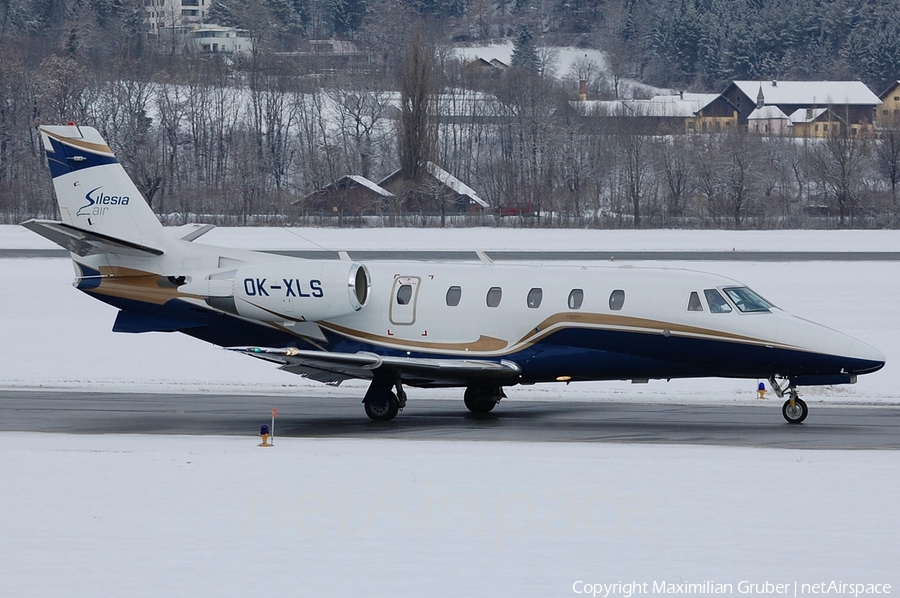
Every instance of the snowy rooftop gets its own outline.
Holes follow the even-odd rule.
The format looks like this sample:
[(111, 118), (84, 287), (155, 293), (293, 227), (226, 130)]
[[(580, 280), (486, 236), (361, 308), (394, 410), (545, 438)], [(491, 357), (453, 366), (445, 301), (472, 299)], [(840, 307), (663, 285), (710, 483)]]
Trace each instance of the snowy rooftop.
[(578, 101), (569, 102), (571, 106), (583, 114), (615, 116), (623, 116), (672, 117), (690, 117), (695, 115), (694, 103), (686, 102), (678, 102), (666, 100), (659, 101), (655, 100), (648, 100)]
[(349, 175), (345, 178), (348, 178), (356, 183), (369, 189), (381, 196), (386, 197), (393, 197), (394, 194), (378, 185), (365, 177), (358, 175)]
[[(756, 109), (748, 115), (748, 120), (788, 120), (788, 116), (778, 108), (775, 106), (768, 105)], [(805, 108), (797, 111), (801, 111), (805, 112)]]
[(718, 99), (722, 95), (716, 94), (683, 92), (683, 93), (672, 95), (658, 95), (651, 98), (650, 102), (669, 102), (680, 106), (688, 110), (693, 114), (697, 113), (710, 104)]
[(480, 205), (485, 208), (489, 208), (489, 204), (478, 196), (474, 190), (452, 175), (432, 162), (428, 161), (425, 165), (426, 170), (439, 181), (460, 195), (466, 196), (472, 201)]
[(828, 110), (825, 108), (818, 108), (816, 109), (798, 109), (792, 113), (789, 117), (792, 123), (799, 123), (812, 122)]
[(882, 102), (862, 81), (732, 81), (734, 85), (750, 98), (756, 99), (761, 88), (766, 104), (817, 104), (821, 105), (834, 104), (842, 105), (848, 104), (876, 106)]

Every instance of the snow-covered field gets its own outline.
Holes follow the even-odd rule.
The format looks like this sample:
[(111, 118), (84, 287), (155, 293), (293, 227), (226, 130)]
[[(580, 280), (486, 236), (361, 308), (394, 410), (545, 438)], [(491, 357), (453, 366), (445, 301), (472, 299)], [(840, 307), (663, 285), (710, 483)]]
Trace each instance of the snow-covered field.
[[(715, 582), (733, 596), (743, 594), (741, 582), (789, 584), (787, 593), (817, 583), (891, 584), (888, 594), (900, 589), (900, 453), (888, 451), (816, 451), (684, 446), (278, 438), (274, 449), (256, 448), (257, 438), (1, 433), (0, 450), (0, 596), (552, 596), (583, 595), (585, 584), (653, 583)], [(307, 382), (259, 362), (174, 334), (117, 335), (109, 332), (116, 311), (71, 288), (72, 268), (67, 259), (1, 259), (0, 387), (175, 391), (359, 395), (364, 387), (348, 384), (336, 389)], [(722, 263), (686, 263), (687, 267), (727, 274), (745, 282), (787, 310), (830, 325), (882, 349), (889, 365), (855, 385), (805, 392), (810, 403), (872, 402), (898, 404), (899, 319), (895, 299), (900, 263)], [(328, 248), (645, 249), (898, 250), (900, 237), (896, 232), (784, 233), (549, 231), (363, 231), (311, 230), (213, 231), (204, 241), (248, 247), (309, 248), (296, 234)], [(755, 402), (755, 381), (697, 380), (639, 385), (612, 383), (511, 389), (510, 399)], [(39, 237), (0, 227), (0, 247), (45, 247)], [(410, 400), (458, 395), (458, 391), (414, 391)], [(630, 598), (620, 586), (607, 596)]]
[[(577, 62), (586, 59), (596, 63), (599, 73), (606, 77), (611, 77), (611, 71), (608, 57), (604, 52), (594, 49), (558, 46), (537, 48), (540, 54), (547, 57), (547, 64), (549, 73), (559, 79), (577, 77), (573, 68)], [(455, 49), (456, 53), (466, 62), (479, 58), (489, 61), (496, 59), (510, 66), (513, 49), (513, 42), (508, 42), (477, 46), (462, 46)], [(620, 91), (623, 97), (629, 97), (636, 91), (653, 94), (671, 93), (671, 90), (651, 86), (633, 79), (625, 79), (620, 80)]]
[[(900, 251), (900, 231), (886, 230), (847, 230), (833, 231), (811, 230), (782, 231), (674, 230), (607, 230), (492, 228), (361, 228), (303, 228), (295, 227), (273, 228), (226, 228), (215, 228), (200, 239), (203, 243), (253, 249), (308, 250), (409, 250), (413, 257), (416, 250), (479, 250), (611, 251), (831, 251), (855, 252), (862, 251)], [(56, 245), (24, 228), (13, 225), (0, 225), (0, 249), (59, 249)]]
[(278, 439), (274, 449), (256, 448), (256, 438), (35, 435), (0, 433), (0, 595), (41, 597), (202, 596), (448, 596), (569, 596), (575, 583), (731, 582), (736, 597), (740, 581), (783, 583), (890, 583), (900, 589), (900, 513), (896, 508), (900, 453), (587, 444)]

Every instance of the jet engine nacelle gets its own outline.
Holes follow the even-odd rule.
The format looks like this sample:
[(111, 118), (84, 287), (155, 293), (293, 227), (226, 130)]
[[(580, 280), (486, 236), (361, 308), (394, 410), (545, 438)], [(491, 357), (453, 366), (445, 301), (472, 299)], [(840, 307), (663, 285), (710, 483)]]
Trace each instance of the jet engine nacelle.
[(328, 319), (350, 314), (361, 309), (367, 302), (371, 286), (369, 273), (365, 266), (356, 262), (312, 260), (308, 261), (290, 261), (251, 265), (239, 268), (234, 274), (233, 293), (235, 308), (239, 315), (263, 321), (314, 321)]

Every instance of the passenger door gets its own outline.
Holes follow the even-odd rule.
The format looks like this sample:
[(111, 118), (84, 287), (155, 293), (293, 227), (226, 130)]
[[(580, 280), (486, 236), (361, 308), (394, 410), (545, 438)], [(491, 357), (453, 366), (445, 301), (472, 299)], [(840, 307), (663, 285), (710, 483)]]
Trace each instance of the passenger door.
[(416, 319), (416, 307), (419, 287), (421, 282), (421, 278), (414, 276), (399, 276), (395, 278), (393, 286), (389, 314), (391, 323), (395, 325), (411, 325), (415, 323)]

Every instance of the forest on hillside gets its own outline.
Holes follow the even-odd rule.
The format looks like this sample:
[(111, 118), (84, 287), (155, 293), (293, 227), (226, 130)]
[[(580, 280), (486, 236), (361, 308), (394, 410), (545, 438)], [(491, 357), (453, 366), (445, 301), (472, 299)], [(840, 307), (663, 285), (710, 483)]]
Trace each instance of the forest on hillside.
[[(890, 3), (878, 1), (785, 0), (215, 0), (209, 19), (250, 30), (256, 43), (254, 53), (245, 57), (207, 56), (188, 51), (165, 35), (149, 36), (143, 32), (144, 0), (3, 0), (0, 11), (0, 220), (13, 223), (32, 217), (54, 217), (55, 207), (36, 125), (74, 121), (99, 128), (156, 211), (175, 223), (199, 219), (222, 223), (433, 224), (427, 213), (407, 213), (400, 201), (357, 212), (315, 213), (298, 200), (350, 173), (377, 181), (410, 161), (410, 149), (403, 136), (406, 87), (420, 90), (430, 138), (413, 159), (430, 159), (472, 187), (495, 209), (488, 217), (459, 216), (451, 224), (488, 223), (496, 225), (758, 227), (827, 226), (896, 226), (900, 173), (900, 131), (886, 131), (879, 136), (812, 140), (752, 136), (738, 130), (716, 135), (657, 135), (637, 127), (581, 117), (568, 108), (581, 77), (591, 78), (595, 91), (610, 93), (608, 81), (626, 77), (661, 86), (718, 92), (731, 79), (758, 78), (862, 79), (876, 91), (899, 76), (900, 20)], [(363, 65), (314, 72), (292, 56), (305, 39), (351, 39), (369, 58)], [(513, 67), (501, 75), (475, 75), (465, 69), (454, 47), (505, 40), (514, 41)], [(584, 62), (570, 72), (556, 72), (550, 48), (557, 44), (604, 50), (606, 65)], [(410, 56), (425, 55), (428, 76), (409, 74)]]

